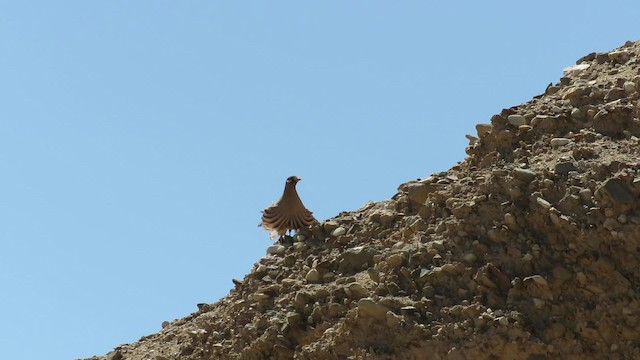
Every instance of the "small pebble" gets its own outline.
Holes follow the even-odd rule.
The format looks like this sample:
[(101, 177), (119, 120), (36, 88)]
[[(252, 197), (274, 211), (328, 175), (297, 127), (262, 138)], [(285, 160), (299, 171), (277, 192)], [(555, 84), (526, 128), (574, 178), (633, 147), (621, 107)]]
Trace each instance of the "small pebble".
[(551, 204), (547, 201), (544, 199), (540, 197), (539, 196), (536, 200), (538, 204), (542, 206), (542, 207), (546, 209), (550, 209), (551, 208)]
[(576, 279), (580, 284), (584, 285), (587, 281), (588, 280), (586, 276), (583, 272), (578, 272), (576, 275)]
[(571, 111), (571, 119), (575, 121), (581, 121), (584, 117), (585, 115), (583, 111), (582, 111), (578, 108), (573, 108)]
[(631, 81), (628, 81), (623, 84), (623, 89), (627, 92), (633, 92), (635, 89), (636, 85), (635, 83)]
[(510, 213), (506, 213), (504, 216), (504, 220), (507, 226), (512, 230), (517, 227), (517, 222), (515, 216)]
[(500, 325), (505, 327), (509, 325), (509, 322), (507, 317), (501, 316), (502, 317), (498, 317), (497, 320)]
[(321, 277), (319, 272), (315, 269), (310, 269), (312, 270), (309, 270), (305, 277), (306, 280), (310, 282), (316, 282), (320, 281)]
[(554, 138), (552, 139), (551, 139), (550, 143), (553, 148), (555, 148), (569, 144), (571, 141), (570, 139), (564, 138)]
[(590, 202), (593, 195), (593, 193), (590, 189), (586, 188), (581, 190), (580, 189), (579, 195), (581, 199), (585, 202)]
[(463, 256), (463, 260), (468, 264), (472, 264), (473, 263), (477, 260), (477, 256), (475, 254), (471, 253), (468, 253)]
[(262, 302), (268, 299), (269, 299), (269, 295), (262, 293), (256, 293), (252, 295), (252, 297), (253, 301)]
[(338, 227), (331, 232), (331, 236), (336, 237), (342, 236), (342, 235), (346, 234), (346, 230), (345, 228), (340, 226), (341, 227)]
[(534, 276), (529, 276), (524, 278), (523, 281), (525, 284), (529, 282), (539, 285), (543, 286), (548, 287), (548, 283), (546, 279), (543, 277), (539, 275), (532, 275)]
[(550, 219), (554, 225), (559, 226), (563, 225), (562, 224), (560, 217), (558, 215), (554, 213), (550, 213), (549, 215)]

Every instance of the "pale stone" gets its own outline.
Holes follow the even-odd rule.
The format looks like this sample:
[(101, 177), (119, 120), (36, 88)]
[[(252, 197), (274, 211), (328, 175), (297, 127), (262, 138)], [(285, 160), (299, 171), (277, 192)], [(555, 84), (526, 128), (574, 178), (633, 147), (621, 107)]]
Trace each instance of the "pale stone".
[(525, 117), (522, 115), (516, 114), (512, 114), (507, 117), (508, 122), (512, 125), (516, 126), (527, 125), (527, 121)]

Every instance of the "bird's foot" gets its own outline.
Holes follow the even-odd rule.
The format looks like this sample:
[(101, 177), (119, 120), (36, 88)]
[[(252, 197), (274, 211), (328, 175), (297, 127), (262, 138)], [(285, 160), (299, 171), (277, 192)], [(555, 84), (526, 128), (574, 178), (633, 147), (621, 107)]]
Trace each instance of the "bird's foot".
[(279, 239), (278, 240), (279, 243), (286, 246), (290, 246), (293, 245), (294, 239), (292, 236), (288, 235), (281, 235)]

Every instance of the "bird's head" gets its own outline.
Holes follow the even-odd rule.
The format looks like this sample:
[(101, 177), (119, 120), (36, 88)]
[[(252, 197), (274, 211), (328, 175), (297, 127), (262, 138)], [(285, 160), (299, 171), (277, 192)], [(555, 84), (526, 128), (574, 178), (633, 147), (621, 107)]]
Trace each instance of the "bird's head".
[(301, 179), (295, 176), (291, 176), (287, 178), (286, 182), (287, 184), (291, 184), (295, 185), (297, 182), (301, 180)]

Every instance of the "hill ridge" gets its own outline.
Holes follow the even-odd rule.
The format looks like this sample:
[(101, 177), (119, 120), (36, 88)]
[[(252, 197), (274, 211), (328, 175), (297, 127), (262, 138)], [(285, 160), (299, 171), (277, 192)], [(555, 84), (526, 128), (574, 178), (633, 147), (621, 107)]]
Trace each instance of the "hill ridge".
[(609, 52), (588, 54), (563, 71), (565, 76), (528, 102), (504, 109), (487, 124), (478, 124), (476, 137), (469, 135), (468, 158), (446, 171), (402, 184), (392, 198), (340, 214), (302, 233), (297, 242), (273, 245), (228, 295), (213, 304), (199, 304), (198, 312), (165, 325), (161, 331), (115, 349), (107, 355), (90, 359), (128, 360), (155, 359), (423, 359), (531, 359), (640, 358), (640, 245), (640, 42), (629, 42)]

